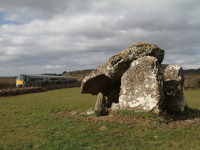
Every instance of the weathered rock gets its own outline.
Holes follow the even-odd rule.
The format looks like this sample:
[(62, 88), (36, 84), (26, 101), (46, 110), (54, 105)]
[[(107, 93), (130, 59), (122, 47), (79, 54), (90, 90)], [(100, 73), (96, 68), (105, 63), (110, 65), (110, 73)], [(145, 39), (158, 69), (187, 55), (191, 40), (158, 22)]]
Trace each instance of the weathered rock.
[(94, 114), (94, 110), (91, 108), (87, 110), (86, 114), (89, 115)]
[(121, 77), (125, 71), (130, 67), (131, 62), (141, 57), (148, 56), (153, 56), (157, 58), (159, 63), (161, 63), (164, 57), (164, 50), (160, 49), (160, 48), (153, 44), (143, 43), (138, 43), (133, 45), (127, 49), (116, 55), (110, 58), (105, 64), (101, 65), (98, 67), (90, 74), (84, 78), (81, 87), (81, 93), (90, 93), (96, 95), (100, 92), (102, 92), (105, 96), (109, 95), (113, 87), (120, 86)]
[[(98, 115), (106, 115), (108, 112), (108, 107), (112, 110), (125, 109), (131, 109), (137, 111), (153, 111), (158, 114), (166, 110), (167, 112), (172, 113), (176, 113), (183, 112), (186, 107), (186, 102), (184, 98), (183, 91), (183, 70), (180, 66), (174, 65), (160, 65), (164, 57), (164, 51), (153, 44), (142, 43), (138, 43), (133, 45), (127, 49), (116, 55), (112, 57), (104, 64), (98, 67), (90, 74), (84, 78), (81, 87), (81, 93), (90, 93), (98, 96), (94, 111)], [(107, 103), (104, 96), (108, 96)]]
[(108, 113), (108, 111), (106, 105), (106, 100), (104, 96), (100, 91), (98, 94), (98, 95), (94, 110), (96, 114), (96, 115), (101, 116), (109, 114)]
[(111, 81), (106, 75), (102, 74), (96, 74), (95, 71), (93, 72), (89, 75), (85, 77), (82, 83), (81, 88), (82, 89), (81, 93), (89, 93), (95, 95), (96, 95), (100, 92), (104, 93), (103, 94), (103, 95), (107, 95), (111, 92), (112, 88)]
[(120, 109), (132, 109), (136, 111), (143, 111), (147, 112), (150, 111), (162, 111), (163, 109), (163, 84), (162, 86), (163, 81), (162, 77), (159, 71), (159, 66), (160, 66), (157, 58), (148, 56), (147, 56), (140, 58), (132, 62), (130, 67), (123, 75), (121, 81), (121, 88), (119, 100)]
[(120, 109), (120, 107), (119, 103), (114, 103), (113, 101), (111, 108), (112, 111), (115, 111)]
[(186, 107), (186, 103), (183, 92), (183, 87), (184, 79), (183, 70), (181, 66), (175, 65), (162, 65), (163, 74), (164, 80), (164, 93), (165, 97), (166, 107), (167, 112), (172, 113), (179, 113), (184, 111)]

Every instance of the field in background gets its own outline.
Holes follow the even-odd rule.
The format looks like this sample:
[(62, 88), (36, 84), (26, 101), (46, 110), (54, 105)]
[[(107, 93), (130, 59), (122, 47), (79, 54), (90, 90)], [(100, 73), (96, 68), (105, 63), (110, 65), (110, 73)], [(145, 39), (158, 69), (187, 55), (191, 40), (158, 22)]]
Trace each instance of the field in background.
[(200, 69), (192, 69), (188, 70), (184, 70), (184, 77), (185, 79), (184, 84), (184, 88), (185, 90), (190, 89), (190, 90), (199, 89), (200, 91)]
[(16, 87), (16, 78), (14, 77), (0, 77), (0, 89), (11, 89)]
[(45, 92), (28, 94), (18, 96), (6, 97), (0, 97), (0, 149), (115, 149), (171, 149), (200, 149), (199, 143), (200, 139), (200, 92), (197, 90), (190, 91), (190, 90), (185, 91), (185, 96), (189, 106), (194, 110), (190, 110), (183, 117), (174, 119), (169, 119), (150, 113), (139, 113), (128, 111), (120, 111), (109, 116), (101, 117), (97, 117), (93, 115), (86, 115), (85, 111), (94, 106), (97, 97), (87, 94), (80, 94), (80, 88), (69, 88), (67, 89), (62, 89)]
[(185, 90), (184, 93), (185, 98), (187, 102), (188, 106), (194, 109), (199, 109), (200, 111), (200, 91), (198, 90)]

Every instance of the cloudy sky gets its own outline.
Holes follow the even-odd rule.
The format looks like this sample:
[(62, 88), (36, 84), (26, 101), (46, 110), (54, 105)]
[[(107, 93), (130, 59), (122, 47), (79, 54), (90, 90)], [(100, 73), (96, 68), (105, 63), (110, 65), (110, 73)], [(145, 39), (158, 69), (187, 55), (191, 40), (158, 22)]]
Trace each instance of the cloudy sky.
[(143, 42), (153, 43), (165, 50), (165, 58), (163, 63), (182, 65), (184, 69), (196, 68), (200, 68), (200, 0), (108, 0), (19, 0), (0, 0), (0, 76), (6, 76), (15, 75), (23, 73), (35, 74), (40, 73), (61, 73), (64, 71), (69, 71), (87, 69), (91, 69), (105, 62), (110, 57), (118, 53), (127, 48), (134, 43)]

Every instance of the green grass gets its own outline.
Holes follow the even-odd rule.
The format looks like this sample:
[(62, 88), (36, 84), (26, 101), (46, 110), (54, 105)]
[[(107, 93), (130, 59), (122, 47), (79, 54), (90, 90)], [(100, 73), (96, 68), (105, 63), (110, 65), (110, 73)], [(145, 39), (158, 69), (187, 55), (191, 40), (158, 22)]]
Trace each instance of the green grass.
[(189, 107), (196, 109), (200, 109), (200, 90), (186, 90), (185, 92), (184, 90), (184, 95), (186, 100)]
[[(97, 97), (87, 94), (80, 94), (80, 88), (71, 88), (67, 89), (62, 89), (45, 92), (8, 97), (0, 97), (0, 149), (65, 149), (146, 149), (200, 149), (200, 125), (199, 116), (193, 114), (193, 118), (189, 118), (189, 120), (167, 120), (160, 116), (150, 113), (139, 113), (127, 111), (120, 111), (112, 116), (101, 117), (89, 116), (83, 114), (90, 108), (94, 106)], [(200, 91), (185, 91), (185, 96), (187, 100), (189, 107), (193, 108), (197, 114), (200, 114)], [(195, 121), (194, 117), (197, 118)]]

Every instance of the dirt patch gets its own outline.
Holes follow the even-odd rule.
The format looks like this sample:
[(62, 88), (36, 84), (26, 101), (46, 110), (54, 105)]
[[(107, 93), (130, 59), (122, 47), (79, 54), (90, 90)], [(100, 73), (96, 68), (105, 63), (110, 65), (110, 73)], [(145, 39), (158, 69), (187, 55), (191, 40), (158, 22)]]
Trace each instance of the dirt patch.
[(109, 122), (119, 124), (132, 124), (136, 125), (139, 124), (141, 125), (148, 124), (152, 121), (147, 119), (141, 118), (136, 118), (126, 115), (119, 115), (115, 114), (115, 115), (102, 116), (96, 117), (98, 116), (86, 116), (82, 117), (82, 120), (87, 121), (94, 122), (92, 121), (97, 122)]
[(172, 123), (167, 124), (167, 126), (169, 130), (173, 130), (181, 128), (185, 127), (183, 128), (191, 128), (195, 126), (199, 126), (200, 124), (200, 118), (194, 118), (196, 119), (183, 120), (179, 121), (181, 120), (174, 122), (170, 122)]
[(83, 121), (92, 122), (107, 122), (119, 124), (135, 124), (133, 125), (139, 124), (143, 125), (151, 122), (152, 121), (147, 119), (141, 118), (135, 118), (131, 116), (125, 115), (112, 114), (110, 115), (104, 116), (100, 116), (86, 115), (86, 113), (82, 113), (71, 111), (65, 111), (61, 113), (62, 115), (66, 117), (67, 116), (74, 116), (79, 115), (82, 117), (78, 118)]
[(90, 122), (108, 122), (118, 124), (137, 125), (139, 125), (145, 127), (147, 126), (150, 127), (154, 126), (168, 128), (169, 130), (170, 131), (175, 130), (181, 128), (191, 128), (200, 125), (200, 117), (196, 116), (196, 118), (188, 118), (190, 117), (181, 120), (177, 120), (166, 118), (162, 116), (162, 117), (159, 116), (155, 118), (148, 118), (136, 117), (128, 115), (115, 114), (111, 114), (107, 116), (100, 116), (86, 115), (86, 113), (82, 113), (73, 111), (63, 111), (65, 112), (61, 112), (61, 115), (66, 117), (67, 116), (71, 116), (78, 117), (78, 121), (79, 120)]

